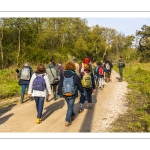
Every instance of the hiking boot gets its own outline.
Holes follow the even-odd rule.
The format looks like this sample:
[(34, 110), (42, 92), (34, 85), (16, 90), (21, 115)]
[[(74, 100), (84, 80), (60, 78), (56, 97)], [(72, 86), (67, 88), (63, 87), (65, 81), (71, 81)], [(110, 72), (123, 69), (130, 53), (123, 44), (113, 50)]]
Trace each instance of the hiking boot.
[(89, 109), (92, 109), (92, 106), (89, 106)]
[(38, 119), (37, 117), (36, 122), (38, 125), (41, 121), (41, 119), (39, 118)]
[(65, 122), (65, 126), (67, 126), (71, 125), (71, 122)]
[(24, 94), (22, 92), (21, 95), (20, 103), (23, 103), (24, 98)]

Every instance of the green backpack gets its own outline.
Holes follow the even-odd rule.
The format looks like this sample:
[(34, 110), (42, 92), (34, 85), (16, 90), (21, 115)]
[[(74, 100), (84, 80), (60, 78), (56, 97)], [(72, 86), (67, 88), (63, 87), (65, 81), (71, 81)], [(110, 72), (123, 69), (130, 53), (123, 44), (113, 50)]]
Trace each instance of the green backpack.
[(83, 87), (86, 88), (92, 88), (92, 79), (90, 71), (89, 73), (84, 72), (84, 75), (81, 81)]

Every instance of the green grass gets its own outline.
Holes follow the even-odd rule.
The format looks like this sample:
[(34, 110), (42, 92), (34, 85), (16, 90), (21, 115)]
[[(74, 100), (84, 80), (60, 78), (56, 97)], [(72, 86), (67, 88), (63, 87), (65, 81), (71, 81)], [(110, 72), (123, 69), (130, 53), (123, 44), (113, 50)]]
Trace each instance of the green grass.
[[(127, 95), (128, 105), (129, 108), (127, 113), (123, 115), (122, 114), (114, 124), (113, 122), (113, 128), (109, 130), (112, 132), (149, 132), (150, 130), (150, 63), (135, 63), (126, 65), (123, 71), (123, 75), (125, 79), (128, 83), (128, 88), (131, 89), (131, 92)], [(117, 71), (118, 71), (118, 69), (115, 65), (114, 69)]]
[(15, 68), (10, 68), (8, 69), (0, 70), (0, 80), (1, 84), (0, 89), (0, 100), (1, 100), (12, 97), (12, 96), (19, 95), (19, 94), (21, 90), (21, 86), (18, 85), (18, 79), (16, 75)]

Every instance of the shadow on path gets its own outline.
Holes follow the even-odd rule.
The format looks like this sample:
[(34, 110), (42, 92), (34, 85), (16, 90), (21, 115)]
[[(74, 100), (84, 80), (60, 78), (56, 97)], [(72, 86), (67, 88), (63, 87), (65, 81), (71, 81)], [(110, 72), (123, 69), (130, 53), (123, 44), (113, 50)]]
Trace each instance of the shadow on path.
[(14, 115), (14, 113), (10, 113), (12, 114), (9, 114), (1, 118), (0, 119), (0, 125), (4, 123), (13, 115)]
[(43, 122), (45, 120), (55, 111), (59, 109), (63, 108), (64, 104), (65, 106), (65, 101), (66, 100), (62, 99), (58, 101), (57, 101), (54, 103), (43, 109), (46, 110), (43, 114), (42, 117)]

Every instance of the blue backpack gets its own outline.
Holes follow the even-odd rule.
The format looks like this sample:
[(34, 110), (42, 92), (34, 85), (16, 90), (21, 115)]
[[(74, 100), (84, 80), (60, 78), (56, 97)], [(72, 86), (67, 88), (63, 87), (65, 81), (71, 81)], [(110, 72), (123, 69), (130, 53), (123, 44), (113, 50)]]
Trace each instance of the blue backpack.
[(44, 91), (44, 90), (46, 86), (45, 79), (44, 80), (44, 75), (40, 76), (42, 75), (37, 75), (36, 73), (36, 77), (33, 82), (33, 90), (35, 90)]
[(65, 96), (70, 97), (74, 95), (75, 95), (75, 89), (76, 91), (74, 83), (73, 76), (69, 78), (65, 78), (65, 75), (64, 77), (62, 90), (62, 94)]

